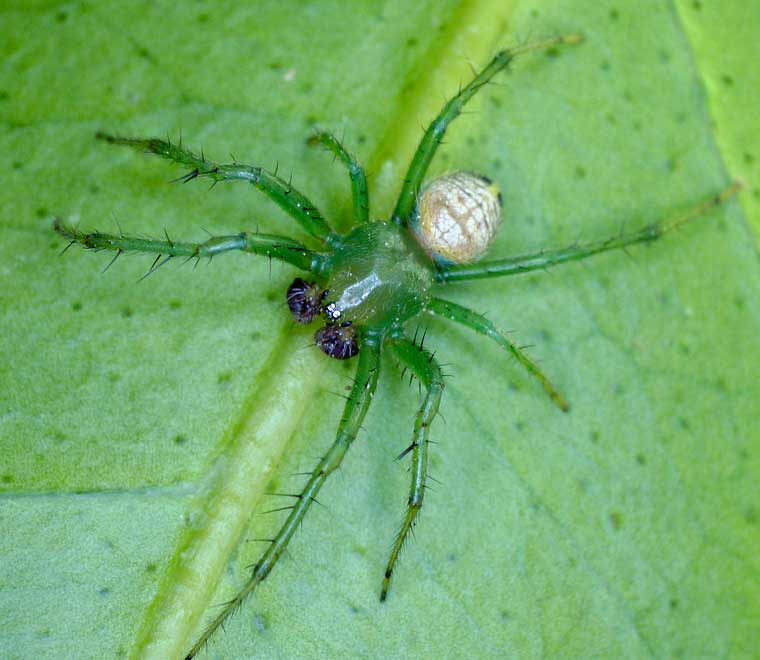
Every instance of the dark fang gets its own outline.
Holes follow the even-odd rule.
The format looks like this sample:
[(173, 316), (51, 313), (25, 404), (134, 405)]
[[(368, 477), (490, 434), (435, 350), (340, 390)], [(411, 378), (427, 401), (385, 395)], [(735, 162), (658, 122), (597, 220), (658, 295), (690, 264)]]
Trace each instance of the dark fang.
[(314, 283), (308, 282), (300, 278), (296, 278), (287, 290), (287, 300), (288, 306), (296, 322), (303, 324), (308, 324), (316, 317), (319, 312), (320, 306), (320, 291)]
[(344, 324), (338, 325), (327, 325), (317, 330), (314, 336), (315, 342), (325, 354), (336, 359), (342, 360), (352, 357), (358, 353), (359, 349), (355, 331), (353, 326)]

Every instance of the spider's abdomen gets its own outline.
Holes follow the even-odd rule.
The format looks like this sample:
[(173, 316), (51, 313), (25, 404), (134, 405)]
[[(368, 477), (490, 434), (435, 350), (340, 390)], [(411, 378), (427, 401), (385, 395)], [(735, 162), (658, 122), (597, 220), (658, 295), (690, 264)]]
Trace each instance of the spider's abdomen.
[(330, 273), (323, 299), (324, 314), (331, 323), (350, 323), (372, 329), (387, 329), (400, 324), (422, 311), (428, 302), (434, 274), (432, 262), (405, 230), (395, 225), (382, 222), (373, 222), (359, 225), (342, 239), (342, 243), (335, 251), (330, 264)]
[(434, 259), (442, 263), (468, 263), (476, 261), (484, 254), (498, 230), (502, 222), (501, 196), (497, 187), (486, 177), (465, 170), (436, 178), (425, 186), (418, 198), (416, 212), (411, 226), (421, 244)]

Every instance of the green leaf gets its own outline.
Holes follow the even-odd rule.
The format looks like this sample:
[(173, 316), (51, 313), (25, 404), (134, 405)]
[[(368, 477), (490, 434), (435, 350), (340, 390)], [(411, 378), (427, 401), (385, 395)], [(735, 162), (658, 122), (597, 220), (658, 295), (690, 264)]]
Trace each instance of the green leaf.
[(527, 55), (481, 95), (451, 130), (433, 170), (473, 169), (492, 176), (504, 190), (508, 218), (491, 256), (598, 238), (686, 209), (739, 177), (747, 184), (738, 199), (657, 244), (529, 276), (451, 286), (444, 295), (478, 310), (526, 344), (573, 405), (568, 416), (557, 411), (534, 382), (494, 346), (460, 328), (430, 319), (427, 342), (452, 374), (434, 432), (432, 473), (437, 478), (384, 606), (377, 602), (386, 553), (403, 511), (409, 476), (393, 458), (408, 444), (418, 393), (399, 380), (389, 359), (365, 430), (313, 509), (283, 562), (209, 647), (208, 658), (378, 657), (751, 657), (760, 621), (758, 530), (760, 289), (755, 235), (760, 227), (756, 9), (739, 2), (721, 3), (720, 15), (696, 2), (652, 2), (646, 7), (573, 0), (548, 8), (545, 3), (327, 3), (6, 3), (0, 17), (0, 138), (7, 163), (0, 193), (2, 360), (0, 367), (0, 649), (8, 658), (180, 658), (213, 610), (242, 584), (261, 547), (249, 539), (271, 536), (280, 520), (268, 492), (292, 491), (332, 440), (352, 365), (328, 360), (310, 347), (312, 328), (294, 328), (283, 302), (293, 269), (238, 254), (193, 268), (171, 264), (137, 284), (151, 260), (123, 257), (101, 276), (110, 257), (64, 247), (51, 230), (52, 216), (109, 231), (116, 220), (126, 232), (188, 239), (251, 228), (305, 237), (275, 206), (244, 186), (166, 185), (181, 173), (156, 160), (94, 142), (95, 131), (178, 137), (222, 161), (230, 151), (239, 160), (287, 171), (336, 226), (346, 229), (351, 205), (348, 176), (328, 155), (305, 144), (314, 124), (330, 129), (369, 167), (373, 218), (387, 217), (417, 138), (445, 99), (499, 48), (555, 33), (583, 31), (588, 42), (553, 55)]

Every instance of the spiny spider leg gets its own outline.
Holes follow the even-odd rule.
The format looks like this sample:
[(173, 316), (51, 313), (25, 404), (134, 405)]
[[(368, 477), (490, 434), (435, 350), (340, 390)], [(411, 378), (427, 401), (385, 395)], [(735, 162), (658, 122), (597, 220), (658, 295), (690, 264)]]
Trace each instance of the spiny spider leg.
[[(167, 240), (138, 238), (124, 235), (114, 235), (97, 232), (87, 233), (66, 225), (57, 218), (54, 223), (54, 230), (71, 241), (93, 250), (114, 250), (119, 254), (129, 252), (153, 253), (168, 259), (185, 256), (189, 259), (205, 257), (211, 258), (219, 254), (234, 250), (238, 250), (277, 259), (291, 264), (303, 270), (318, 274), (324, 261), (323, 255), (312, 251), (299, 242), (289, 238), (274, 235), (243, 232), (235, 235), (212, 237), (202, 243), (193, 243), (172, 241), (167, 235)], [(159, 266), (153, 265), (151, 272)]]
[(440, 368), (432, 355), (411, 341), (403, 339), (389, 341), (393, 353), (420, 381), (426, 389), (426, 395), (415, 419), (413, 439), (411, 446), (404, 453), (411, 450), (412, 458), (411, 482), (406, 513), (399, 531), (394, 541), (384, 576), (380, 598), (383, 602), (387, 596), (394, 567), (407, 536), (413, 528), (422, 505), (426, 486), (428, 464), (429, 428), (438, 411), (444, 387), (443, 378)]
[(380, 363), (380, 336), (366, 334), (363, 339), (362, 349), (359, 353), (358, 364), (353, 386), (338, 427), (336, 440), (313, 471), (306, 485), (295, 502), (287, 518), (268, 548), (254, 566), (251, 577), (235, 597), (224, 605), (221, 612), (205, 630), (184, 659), (191, 660), (204, 646), (215, 631), (224, 624), (243, 602), (269, 574), (286, 549), (291, 539), (328, 476), (337, 469), (357, 434), (371, 403), (378, 379)]
[(199, 156), (177, 144), (157, 138), (125, 138), (97, 132), (96, 137), (111, 144), (123, 145), (154, 154), (193, 169), (179, 180), (187, 182), (200, 177), (210, 178), (215, 183), (224, 181), (239, 180), (247, 181), (263, 192), (303, 227), (311, 235), (328, 244), (335, 244), (337, 237), (314, 204), (287, 181), (261, 167), (255, 167), (237, 163), (221, 165), (209, 160), (203, 154)]
[(492, 322), (482, 315), (458, 304), (437, 298), (431, 298), (426, 311), (432, 314), (438, 315), (466, 326), (479, 333), (492, 339), (500, 346), (511, 353), (526, 370), (539, 381), (550, 398), (563, 412), (569, 411), (569, 405), (566, 400), (533, 360), (507, 337), (496, 329)]
[(529, 43), (516, 48), (500, 51), (482, 71), (454, 97), (448, 101), (439, 114), (431, 123), (425, 132), (408, 169), (392, 218), (395, 223), (404, 226), (408, 223), (414, 211), (421, 186), (430, 164), (443, 138), (449, 124), (460, 115), (465, 104), (500, 71), (508, 66), (515, 57), (526, 52), (565, 44), (569, 45), (581, 43), (583, 39), (582, 35), (572, 34)]
[(436, 273), (436, 282), (451, 282), (505, 276), (541, 269), (570, 261), (580, 260), (602, 252), (624, 248), (633, 244), (651, 242), (695, 219), (706, 214), (712, 209), (724, 203), (739, 191), (742, 187), (739, 182), (734, 182), (718, 194), (710, 197), (682, 214), (655, 222), (633, 232), (620, 234), (607, 239), (582, 245), (574, 245), (561, 249), (490, 261), (483, 261), (478, 263), (441, 266)]
[(306, 141), (310, 145), (321, 144), (331, 151), (348, 169), (351, 182), (353, 203), (354, 219), (356, 224), (367, 222), (369, 218), (369, 197), (368, 186), (365, 171), (352, 154), (345, 149), (342, 143), (330, 133), (319, 130)]

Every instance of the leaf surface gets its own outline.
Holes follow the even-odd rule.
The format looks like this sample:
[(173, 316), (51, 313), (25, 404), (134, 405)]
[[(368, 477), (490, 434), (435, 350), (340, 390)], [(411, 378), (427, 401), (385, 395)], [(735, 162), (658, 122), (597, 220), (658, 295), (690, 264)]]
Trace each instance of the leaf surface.
[(110, 257), (64, 247), (51, 230), (51, 215), (107, 231), (119, 224), (125, 232), (190, 240), (252, 228), (305, 238), (272, 203), (243, 186), (166, 185), (181, 172), (158, 161), (93, 141), (95, 131), (177, 137), (221, 161), (227, 156), (287, 172), (341, 230), (349, 225), (348, 175), (326, 154), (305, 145), (314, 124), (338, 133), (371, 173), (372, 217), (387, 218), (415, 143), (444, 100), (499, 48), (558, 33), (583, 31), (585, 45), (523, 59), (485, 91), (453, 126), (432, 173), (468, 168), (490, 175), (503, 189), (508, 217), (491, 257), (598, 238), (684, 210), (739, 177), (747, 184), (740, 198), (655, 245), (523, 277), (451, 286), (441, 294), (481, 311), (530, 349), (573, 405), (570, 415), (559, 413), (520, 368), (483, 339), (436, 320), (425, 320), (427, 341), (452, 375), (434, 431), (432, 474), (441, 483), (429, 492), (414, 542), (405, 549), (387, 604), (377, 602), (386, 553), (405, 504), (408, 475), (394, 458), (408, 443), (418, 397), (388, 359), (366, 428), (299, 531), (286, 558), (208, 650), (208, 658), (752, 657), (760, 616), (758, 541), (760, 292), (756, 237), (760, 225), (756, 20), (743, 19), (746, 3), (722, 3), (720, 17), (698, 2), (651, 2), (645, 12), (616, 4), (570, 0), (550, 9), (538, 2), (374, 3), (347, 11), (343, 3), (317, 2), (283, 10), (282, 3), (28, 3), (6, 4), (0, 16), (0, 136), (7, 165), (0, 197), (2, 355), (0, 367), (0, 610), (4, 658), (180, 658), (204, 622), (241, 584), (262, 547), (248, 540), (272, 536), (283, 514), (253, 515), (282, 504), (265, 493), (294, 491), (333, 438), (352, 365), (329, 361), (310, 346), (313, 328), (294, 328), (283, 301), (294, 270), (237, 254), (194, 269), (171, 264), (138, 284), (151, 259), (125, 256), (100, 276)]

